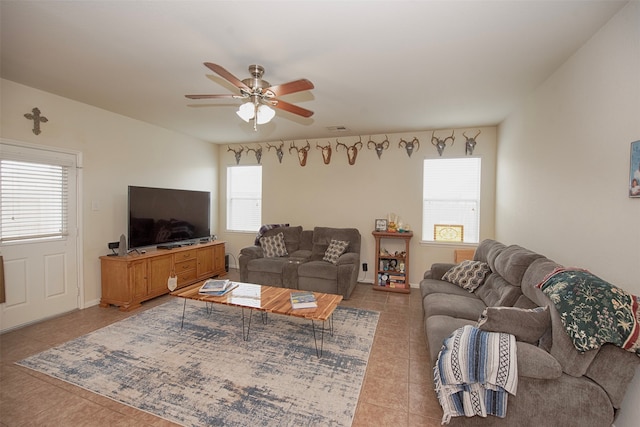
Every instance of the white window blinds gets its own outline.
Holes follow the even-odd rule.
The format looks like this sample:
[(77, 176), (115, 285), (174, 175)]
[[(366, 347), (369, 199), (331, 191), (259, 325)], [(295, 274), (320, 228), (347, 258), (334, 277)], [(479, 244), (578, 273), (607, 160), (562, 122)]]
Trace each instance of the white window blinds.
[(31, 239), (62, 237), (68, 235), (68, 213), (69, 167), (58, 165), (2, 159), (0, 163), (0, 201), (1, 205), (0, 238), (2, 242)]
[(462, 225), (464, 230), (464, 243), (477, 243), (479, 239), (481, 167), (481, 158), (467, 158), (441, 159), (425, 159), (423, 170), (423, 224), (422, 241), (434, 241), (434, 230), (436, 225)]
[(262, 167), (259, 165), (255, 166), (229, 166), (227, 169), (227, 230), (234, 231), (248, 231), (257, 232), (262, 224), (261, 216), (262, 194)]

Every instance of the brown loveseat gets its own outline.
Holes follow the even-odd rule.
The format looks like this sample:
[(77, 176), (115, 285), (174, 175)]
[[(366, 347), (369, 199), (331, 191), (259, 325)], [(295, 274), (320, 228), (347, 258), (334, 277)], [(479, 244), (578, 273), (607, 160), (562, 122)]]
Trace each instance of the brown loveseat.
[[(608, 343), (598, 349), (581, 353), (576, 350), (561, 321), (560, 315), (549, 298), (537, 286), (560, 265), (543, 256), (516, 245), (507, 246), (492, 240), (484, 240), (475, 251), (474, 260), (488, 263), (491, 271), (482, 285), (472, 292), (441, 279), (454, 264), (435, 264), (425, 274), (420, 286), (423, 299), (424, 321), (432, 366), (436, 363), (444, 339), (457, 329), (466, 325), (476, 325), (486, 307), (517, 307), (526, 309), (547, 306), (550, 314), (546, 330), (534, 344), (516, 341), (518, 377), (517, 394), (508, 396), (507, 417), (453, 417), (449, 424), (455, 426), (611, 426), (621, 406), (626, 390), (640, 362), (639, 356)], [(526, 331), (530, 329), (524, 320), (522, 325), (515, 325)]]
[[(361, 236), (357, 229), (349, 228), (316, 227), (312, 230), (304, 230), (300, 225), (291, 227), (280, 227), (265, 231), (262, 237), (269, 238), (282, 233), (287, 255), (266, 257), (264, 248), (260, 245), (254, 245), (242, 249), (239, 256), (240, 278), (242, 282), (335, 294), (339, 294), (348, 299), (356, 285), (359, 272), (360, 258)], [(348, 242), (346, 249), (337, 259), (335, 263), (324, 260), (325, 254), (332, 240)]]

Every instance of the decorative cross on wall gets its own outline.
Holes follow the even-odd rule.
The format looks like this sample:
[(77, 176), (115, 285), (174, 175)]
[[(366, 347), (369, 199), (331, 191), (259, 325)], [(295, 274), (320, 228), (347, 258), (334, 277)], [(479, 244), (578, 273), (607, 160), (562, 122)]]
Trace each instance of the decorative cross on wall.
[(39, 135), (41, 132), (40, 127), (40, 123), (45, 123), (49, 121), (45, 116), (41, 116), (40, 110), (36, 107), (32, 109), (32, 113), (27, 113), (23, 115), (28, 119), (34, 121), (34, 126), (32, 130), (35, 135)]

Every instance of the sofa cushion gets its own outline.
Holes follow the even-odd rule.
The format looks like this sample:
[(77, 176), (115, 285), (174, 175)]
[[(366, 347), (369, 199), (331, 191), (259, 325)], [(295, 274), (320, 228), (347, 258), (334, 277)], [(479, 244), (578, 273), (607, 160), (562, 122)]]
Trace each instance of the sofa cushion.
[(475, 297), (473, 293), (468, 293), (464, 296), (448, 294), (432, 294), (425, 297), (423, 301), (424, 312), (426, 317), (430, 317), (434, 315), (445, 315), (462, 319), (473, 320), (475, 324), (486, 306), (481, 299)]
[(337, 264), (338, 259), (346, 250), (349, 244), (349, 241), (338, 240), (332, 239), (327, 249), (324, 254), (323, 261), (327, 261), (333, 264)]
[(265, 258), (281, 257), (289, 255), (288, 254), (285, 244), (284, 238), (284, 234), (280, 232), (273, 236), (267, 236), (260, 238), (260, 244), (263, 249)]
[(493, 273), (486, 277), (484, 284), (475, 291), (475, 294), (483, 300), (486, 306), (513, 306), (518, 299), (522, 294), (520, 287), (514, 286), (509, 283), (497, 273)]
[(488, 264), (484, 262), (465, 260), (452, 268), (444, 274), (443, 279), (444, 280), (459, 286), (470, 292), (472, 292), (482, 284), (484, 283), (485, 278), (490, 271)]
[(425, 318), (425, 329), (427, 337), (430, 359), (432, 365), (435, 365), (440, 351), (443, 345), (444, 340), (452, 334), (456, 330), (461, 327), (468, 325), (475, 325), (473, 321), (465, 319), (461, 319), (444, 315), (437, 315)]
[(605, 344), (600, 350), (588, 369), (585, 375), (596, 382), (603, 387), (609, 396), (614, 407), (620, 409), (628, 386), (632, 380), (640, 362), (640, 358), (633, 354), (617, 347), (611, 344)]
[(346, 252), (353, 252), (360, 253), (361, 240), (361, 236), (358, 230), (359, 229), (350, 228), (314, 227), (313, 238), (312, 259), (321, 261), (332, 239), (338, 240), (348, 241), (349, 245)]
[(487, 307), (483, 312), (478, 322), (478, 328), (485, 331), (510, 333), (514, 335), (518, 341), (535, 344), (550, 326), (550, 317), (548, 307), (539, 307), (532, 309), (526, 309), (511, 307)]
[(471, 294), (465, 289), (446, 281), (441, 280), (429, 279), (423, 279), (420, 283), (420, 290), (422, 298), (426, 297), (428, 295), (438, 293), (442, 293), (465, 296), (476, 296), (473, 294)]
[(562, 374), (562, 369), (560, 363), (551, 355), (539, 347), (523, 342), (517, 342), (517, 352), (518, 376), (540, 379), (554, 379), (559, 378)]
[(520, 286), (523, 277), (525, 272), (532, 262), (539, 258), (543, 258), (543, 255), (538, 254), (516, 245), (511, 245), (502, 250), (496, 258), (493, 266), (491, 266), (492, 271), (496, 272), (511, 284), (515, 286)]
[(495, 271), (494, 264), (495, 258), (507, 247), (501, 243), (494, 240), (488, 239), (484, 239), (476, 249), (474, 256), (474, 260), (479, 261), (487, 262), (492, 270)]
[(338, 271), (338, 267), (336, 265), (322, 261), (311, 261), (299, 265), (298, 270), (298, 277), (307, 277), (330, 280), (336, 280)]
[(250, 272), (255, 272), (270, 273), (281, 274), (283, 270), (283, 266), (288, 263), (288, 258), (284, 257), (275, 257), (271, 258), (262, 258), (254, 259), (249, 262), (246, 269)]

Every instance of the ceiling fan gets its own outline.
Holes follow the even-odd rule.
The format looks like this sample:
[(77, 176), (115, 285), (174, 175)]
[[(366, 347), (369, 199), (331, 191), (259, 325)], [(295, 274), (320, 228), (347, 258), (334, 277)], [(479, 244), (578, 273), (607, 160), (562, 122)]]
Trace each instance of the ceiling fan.
[(248, 100), (241, 105), (237, 113), (244, 121), (254, 120), (254, 130), (257, 130), (257, 125), (269, 122), (275, 116), (275, 112), (270, 106), (304, 117), (311, 117), (314, 113), (309, 110), (281, 100), (276, 97), (313, 89), (313, 83), (306, 79), (301, 79), (278, 85), (272, 86), (267, 81), (262, 79), (264, 68), (260, 65), (250, 65), (248, 69), (252, 77), (240, 80), (220, 65), (205, 61), (204, 65), (239, 89), (240, 94), (198, 95), (184, 95), (190, 99), (210, 99), (225, 98), (244, 99)]

